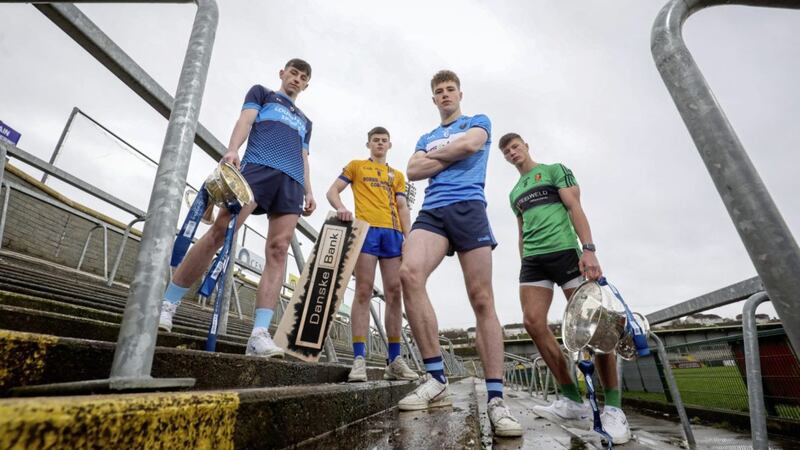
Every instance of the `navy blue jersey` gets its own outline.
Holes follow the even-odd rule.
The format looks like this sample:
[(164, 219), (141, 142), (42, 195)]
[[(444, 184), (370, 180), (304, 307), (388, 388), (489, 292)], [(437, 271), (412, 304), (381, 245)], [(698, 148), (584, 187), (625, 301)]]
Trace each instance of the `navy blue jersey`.
[(491, 124), (489, 118), (481, 113), (472, 117), (463, 115), (450, 124), (441, 125), (432, 131), (421, 136), (414, 151), (432, 152), (463, 136), (471, 128), (476, 127), (484, 129), (488, 136), (487, 140), (480, 150), (466, 158), (455, 162), (431, 178), (425, 192), (425, 198), (421, 210), (437, 208), (458, 202), (472, 200), (480, 200), (485, 204), (484, 186), (491, 141)]
[(302, 150), (308, 151), (312, 127), (312, 122), (294, 104), (290, 98), (279, 92), (272, 91), (260, 85), (254, 85), (247, 94), (242, 109), (255, 109), (259, 112), (249, 134), (247, 147), (241, 163), (254, 163), (274, 168), (283, 172), (304, 186), (304, 170)]

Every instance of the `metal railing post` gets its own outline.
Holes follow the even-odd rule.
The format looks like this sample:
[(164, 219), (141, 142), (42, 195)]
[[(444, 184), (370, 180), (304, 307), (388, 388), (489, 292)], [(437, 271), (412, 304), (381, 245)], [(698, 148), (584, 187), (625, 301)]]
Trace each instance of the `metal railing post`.
[(662, 341), (656, 334), (651, 332), (648, 336), (655, 341), (657, 345), (658, 352), (663, 364), (662, 364), (672, 398), (680, 419), (685, 437), (690, 448), (696, 448), (696, 444), (688, 417), (685, 410), (677, 384), (675, 380), (665, 347)]
[[(171, 113), (149, 204), (140, 247), (135, 266), (135, 273), (120, 329), (110, 376), (112, 380), (136, 380), (151, 379), (150, 374), (155, 347), (161, 296), (165, 287), (169, 256), (176, 227), (201, 105), (218, 21), (218, 9), (215, 0), (197, 0), (198, 6)], [(195, 384), (193, 379), (173, 379), (171, 384), (186, 385)]]
[(768, 296), (764, 291), (753, 295), (745, 303), (742, 314), (743, 334), (747, 380), (748, 400), (751, 429), (751, 437), (754, 450), (768, 450), (769, 445), (766, 421), (766, 409), (763, 389), (757, 326), (755, 315), (755, 311), (760, 304), (769, 300)]
[(235, 286), (235, 281), (234, 283), (232, 292), (235, 300), (239, 319), (242, 320), (244, 319), (242, 311), (240, 298), (239, 293), (238, 291), (239, 287)]
[(133, 225), (139, 222), (144, 221), (144, 217), (138, 217), (131, 221), (126, 228), (123, 234), (117, 254), (113, 265), (112, 270), (108, 277), (106, 284), (109, 287), (111, 287), (116, 277), (117, 272), (121, 263), (122, 256), (127, 243), (128, 238), (132, 230)]
[(370, 311), (371, 315), (375, 324), (375, 326), (384, 344), (388, 355), (388, 338), (386, 332), (382, 323), (381, 322), (371, 298), (369, 299)]
[(104, 279), (108, 279), (109, 272), (108, 269), (108, 227), (104, 224), (102, 225), (103, 233), (103, 269), (104, 267), (103, 275)]
[(0, 146), (0, 184), (1, 186), (4, 180), (5, 168), (5, 167), (7, 163), (7, 151), (5, 146)]
[[(78, 107), (73, 107), (73, 108), (64, 127), (55, 147), (49, 161), (49, 165), (53, 165), (67, 136), (70, 130), (73, 121), (76, 115), (79, 111)], [(45, 184), (50, 173), (44, 172), (41, 179), (41, 183)]]
[(424, 366), (420, 360), (417, 355), (413, 350), (411, 343), (408, 336), (405, 331), (401, 329), (401, 336), (405, 345), (409, 355), (414, 363), (418, 371), (424, 371)]
[(4, 182), (0, 182), (0, 192), (4, 193), (3, 199), (2, 210), (0, 218), (0, 248), (2, 248), (2, 244), (3, 240), (5, 224), (6, 224), (8, 206), (11, 193), (11, 188), (8, 184)]
[(75, 270), (80, 270), (82, 265), (90, 243), (90, 241), (93, 235), (94, 231), (102, 226), (99, 224), (95, 224), (90, 230), (87, 235), (78, 263)]
[(651, 48), (654, 61), (697, 148), (761, 280), (782, 322), (796, 355), (800, 349), (800, 287), (800, 249), (763, 182), (685, 44), (682, 35), (682, 26), (690, 15), (708, 6), (729, 4), (800, 9), (800, 0), (670, 0), (659, 13), (652, 28)]

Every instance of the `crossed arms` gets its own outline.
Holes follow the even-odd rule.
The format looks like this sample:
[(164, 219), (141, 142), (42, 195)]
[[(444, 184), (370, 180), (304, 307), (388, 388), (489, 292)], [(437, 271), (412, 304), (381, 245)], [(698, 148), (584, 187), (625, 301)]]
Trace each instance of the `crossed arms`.
[(464, 159), (479, 151), (484, 145), (488, 138), (488, 134), (484, 129), (477, 127), (472, 127), (463, 136), (438, 149), (427, 151), (419, 149), (413, 154), (409, 161), (406, 173), (410, 181), (417, 181), (435, 176), (454, 162)]

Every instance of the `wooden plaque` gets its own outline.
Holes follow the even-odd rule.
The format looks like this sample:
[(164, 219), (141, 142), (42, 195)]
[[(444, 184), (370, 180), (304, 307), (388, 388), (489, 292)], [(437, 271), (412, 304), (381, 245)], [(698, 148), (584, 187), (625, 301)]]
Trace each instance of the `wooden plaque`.
[(340, 221), (334, 212), (330, 212), (327, 217), (304, 268), (300, 279), (282, 318), (274, 337), (275, 343), (291, 355), (308, 362), (316, 362), (319, 358), (336, 312), (344, 298), (345, 292), (369, 228), (369, 223), (357, 219), (351, 222)]

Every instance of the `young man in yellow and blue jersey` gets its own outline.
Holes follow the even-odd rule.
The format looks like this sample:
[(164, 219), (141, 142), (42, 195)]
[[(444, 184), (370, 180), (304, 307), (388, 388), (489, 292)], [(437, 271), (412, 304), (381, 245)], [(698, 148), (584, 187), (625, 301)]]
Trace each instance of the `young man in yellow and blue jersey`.
[(355, 203), (355, 217), (371, 224), (355, 268), (356, 288), (355, 297), (351, 309), (351, 319), (354, 359), (348, 380), (352, 382), (367, 380), (365, 356), (366, 337), (369, 329), (370, 303), (373, 293), (376, 265), (380, 265), (385, 301), (385, 327), (388, 339), (388, 358), (383, 379), (390, 380), (415, 380), (419, 376), (410, 369), (401, 355), (402, 306), (400, 277), (399, 273), (403, 243), (410, 230), (410, 219), (404, 173), (387, 165), (386, 156), (391, 146), (390, 134), (384, 127), (376, 127), (368, 132), (367, 147), (371, 153), (368, 159), (350, 161), (326, 194), (332, 207), (336, 208), (338, 219), (346, 221), (353, 220), (353, 214), (342, 202), (340, 194), (348, 185), (352, 186)]

